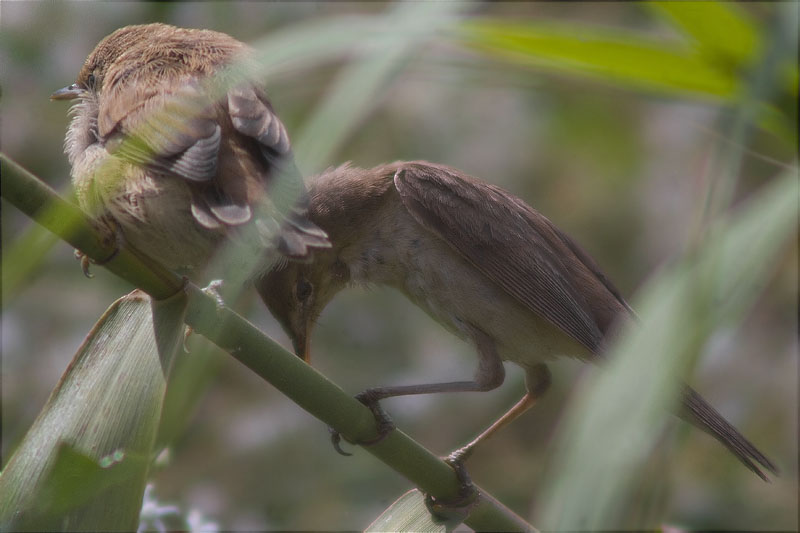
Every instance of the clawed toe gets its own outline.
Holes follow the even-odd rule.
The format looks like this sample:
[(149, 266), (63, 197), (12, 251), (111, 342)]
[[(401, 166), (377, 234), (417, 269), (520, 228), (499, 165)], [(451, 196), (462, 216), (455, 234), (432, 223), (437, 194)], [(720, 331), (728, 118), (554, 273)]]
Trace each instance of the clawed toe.
[(328, 429), (331, 435), (331, 441), (333, 446), (337, 453), (343, 456), (352, 456), (352, 453), (347, 452), (342, 449), (341, 446), (342, 437), (340, 433), (332, 427), (329, 427)]
[[(382, 441), (396, 426), (388, 414), (384, 411), (379, 402), (379, 398), (375, 398), (371, 390), (366, 390), (354, 397), (366, 406), (371, 410), (376, 421), (378, 435), (373, 439), (355, 442), (352, 443), (364, 446), (368, 446), (376, 444)], [(351, 456), (352, 454), (343, 450), (341, 447), (342, 436), (338, 431), (333, 428), (329, 428), (332, 444), (337, 453), (344, 456)]]
[(459, 455), (460, 449), (452, 453), (444, 459), (454, 470), (460, 483), (459, 494), (455, 499), (446, 501), (434, 498), (431, 494), (426, 494), (425, 503), (429, 511), (436, 521), (459, 523), (464, 520), (477, 500), (478, 493), (463, 463), (466, 458)]
[(91, 259), (85, 254), (79, 250), (75, 248), (74, 253), (75, 258), (80, 261), (81, 268), (83, 273), (86, 277), (90, 279), (95, 276), (90, 272)]
[(76, 249), (74, 253), (75, 258), (79, 260), (83, 274), (90, 279), (95, 276), (90, 271), (91, 264), (102, 265), (107, 263), (119, 254), (119, 248), (115, 248), (109, 257), (101, 261), (94, 260), (84, 253)]
[(393, 421), (379, 403), (380, 398), (376, 397), (372, 389), (368, 389), (356, 395), (355, 398), (368, 407), (372, 412), (375, 418), (378, 432), (378, 436), (368, 441), (359, 442), (360, 445), (373, 445), (383, 440), (396, 426)]

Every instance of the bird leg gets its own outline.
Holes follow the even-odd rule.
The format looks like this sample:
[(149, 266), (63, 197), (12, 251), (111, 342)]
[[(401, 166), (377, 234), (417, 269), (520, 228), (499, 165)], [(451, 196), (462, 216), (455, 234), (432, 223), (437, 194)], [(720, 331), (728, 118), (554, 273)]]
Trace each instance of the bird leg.
[[(385, 438), (388, 433), (396, 427), (393, 421), (380, 404), (380, 400), (387, 398), (399, 396), (437, 393), (454, 392), (489, 391), (502, 384), (504, 376), (503, 364), (498, 360), (500, 371), (498, 384), (484, 383), (478, 380), (413, 385), (380, 387), (367, 389), (356, 395), (357, 399), (371, 410), (376, 420), (378, 431), (378, 436), (372, 440), (355, 442), (361, 446), (376, 444)], [(340, 446), (342, 436), (331, 427), (332, 441), (334, 447), (339, 454), (347, 456), (352, 454), (343, 451)], [(494, 375), (491, 379), (498, 379)]]
[(540, 363), (526, 370), (526, 394), (511, 408), (469, 443), (449, 454), (445, 459), (456, 471), (463, 468), (463, 464), (472, 453), (477, 445), (506, 426), (533, 406), (538, 399), (549, 389), (551, 382), (551, 374), (545, 364)]
[(475, 488), (466, 470), (461, 464), (454, 468), (454, 469), (460, 485), (458, 497), (453, 500), (443, 501), (437, 499), (430, 494), (425, 494), (425, 505), (436, 523), (451, 523), (455, 525), (459, 524), (464, 521), (471, 511), (478, 498), (478, 492)]
[[(471, 328), (470, 332), (478, 349), (479, 361), (474, 380), (412, 385), (379, 387), (367, 389), (355, 396), (359, 401), (371, 409), (376, 420), (378, 429), (378, 437), (369, 441), (355, 442), (360, 445), (371, 445), (381, 441), (396, 426), (378, 402), (383, 399), (398, 396), (452, 392), (490, 391), (500, 386), (504, 380), (505, 372), (502, 361), (496, 352), (494, 343), (490, 337), (475, 328)], [(347, 456), (351, 455), (341, 449), (340, 444), (342, 436), (334, 429), (330, 428), (333, 445), (337, 452)]]

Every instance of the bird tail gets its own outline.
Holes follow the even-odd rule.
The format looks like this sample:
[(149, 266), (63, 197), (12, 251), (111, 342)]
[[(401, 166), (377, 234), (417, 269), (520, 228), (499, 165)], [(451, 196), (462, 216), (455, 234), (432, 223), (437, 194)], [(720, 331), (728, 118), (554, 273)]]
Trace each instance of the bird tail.
[[(271, 202), (278, 212), (273, 214), (273, 218), (281, 219), (280, 230), (277, 234), (266, 231), (261, 235), (267, 241), (271, 241), (279, 253), (285, 258), (297, 261), (311, 261), (313, 250), (331, 248), (331, 243), (326, 233), (309, 219), (308, 213), (309, 203), (309, 196), (299, 170), (291, 156), (280, 160), (272, 160), (271, 162), (279, 172), (276, 179), (271, 183), (269, 192)], [(265, 151), (264, 156), (271, 157), (269, 153)]]
[(680, 416), (695, 425), (712, 436), (725, 446), (748, 468), (764, 480), (769, 481), (768, 477), (764, 473), (759, 466), (777, 476), (778, 471), (775, 465), (729, 423), (695, 391), (686, 385), (683, 397), (683, 410)]
[(306, 212), (293, 210), (286, 218), (285, 222), (277, 239), (277, 249), (281, 254), (290, 259), (303, 261), (311, 259), (312, 250), (330, 248), (331, 244), (327, 234), (308, 218)]

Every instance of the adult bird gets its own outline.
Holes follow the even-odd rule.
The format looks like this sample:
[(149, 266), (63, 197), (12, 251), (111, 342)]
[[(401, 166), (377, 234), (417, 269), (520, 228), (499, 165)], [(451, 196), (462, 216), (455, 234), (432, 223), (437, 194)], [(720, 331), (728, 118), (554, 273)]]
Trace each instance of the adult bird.
[(109, 238), (120, 237), (163, 265), (196, 277), (224, 242), (239, 239), (247, 242), (249, 254), (265, 255), (264, 264), (278, 256), (305, 260), (313, 249), (329, 247), (327, 236), (307, 219), (305, 187), (293, 159), (289, 138), (260, 84), (239, 72), (246, 72), (253, 52), (247, 45), (223, 33), (156, 23), (123, 27), (104, 38), (87, 57), (74, 83), (53, 93), (52, 100), (75, 100), (65, 144), (78, 200)]
[[(357, 397), (378, 412), (377, 401), (394, 396), (445, 392), (489, 391), (504, 381), (503, 361), (511, 361), (525, 369), (527, 394), (480, 436), (450, 456), (451, 463), (462, 464), (477, 444), (531, 407), (548, 389), (551, 379), (546, 363), (558, 356), (572, 356), (591, 363), (603, 359), (603, 347), (614, 331), (635, 314), (590, 256), (544, 216), (510, 193), (449, 167), (420, 161), (392, 163), (369, 169), (341, 166), (317, 176), (310, 191), (309, 217), (329, 235), (333, 247), (318, 254), (307, 264), (291, 264), (268, 273), (258, 284), (260, 295), (291, 339), (296, 353), (308, 362), (310, 330), (325, 307), (338, 292), (352, 284), (386, 285), (397, 289), (450, 332), (474, 345), (479, 357), (474, 379), (427, 384), (388, 386), (366, 390)], [(776, 474), (775, 466), (691, 388), (684, 385), (679, 416), (702, 428), (729, 449), (746, 466), (766, 481), (762, 468)]]

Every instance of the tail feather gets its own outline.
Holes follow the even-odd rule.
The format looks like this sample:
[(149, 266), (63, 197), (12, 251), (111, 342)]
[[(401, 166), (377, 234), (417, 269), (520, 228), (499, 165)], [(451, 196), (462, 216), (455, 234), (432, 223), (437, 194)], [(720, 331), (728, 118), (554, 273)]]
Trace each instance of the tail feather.
[(277, 247), (279, 252), (288, 258), (301, 261), (309, 260), (313, 249), (331, 248), (331, 244), (326, 233), (307, 218), (306, 212), (298, 212), (293, 210), (286, 218), (277, 241)]
[(775, 475), (779, 474), (776, 466), (757, 449), (729, 423), (694, 390), (687, 386), (684, 391), (683, 402), (683, 410), (681, 417), (692, 423), (715, 438), (724, 445), (746, 466), (765, 481), (770, 481), (761, 469), (765, 469)]

